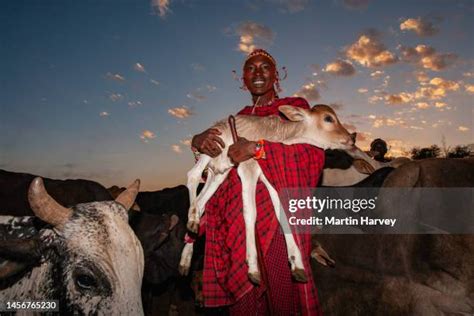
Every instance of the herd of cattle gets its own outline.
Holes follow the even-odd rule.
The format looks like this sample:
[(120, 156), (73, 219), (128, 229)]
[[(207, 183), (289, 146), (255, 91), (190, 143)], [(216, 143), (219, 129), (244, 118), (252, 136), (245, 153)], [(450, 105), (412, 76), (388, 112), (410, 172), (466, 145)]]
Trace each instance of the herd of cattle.
[[(58, 299), (62, 312), (88, 313), (161, 315), (171, 313), (186, 315), (200, 312), (193, 307), (194, 294), (190, 287), (191, 277), (179, 277), (178, 268), (186, 227), (187, 212), (189, 207), (188, 191), (185, 185), (154, 192), (139, 192), (139, 182), (135, 181), (126, 190), (115, 187), (107, 189), (95, 182), (83, 180), (54, 180), (0, 170), (0, 299)], [(316, 235), (313, 268), (323, 310), (328, 315), (365, 315), (370, 314), (409, 315), (470, 315), (474, 313), (474, 235), (320, 235)], [(382, 166), (369, 171), (360, 171), (362, 182), (354, 185), (365, 187), (474, 187), (474, 159), (428, 159), (405, 163), (397, 168)], [(456, 212), (456, 203), (474, 203), (470, 201), (453, 201), (452, 213)], [(199, 265), (202, 260), (202, 256), (195, 256), (193, 265)], [(330, 183), (339, 186), (354, 183)]]

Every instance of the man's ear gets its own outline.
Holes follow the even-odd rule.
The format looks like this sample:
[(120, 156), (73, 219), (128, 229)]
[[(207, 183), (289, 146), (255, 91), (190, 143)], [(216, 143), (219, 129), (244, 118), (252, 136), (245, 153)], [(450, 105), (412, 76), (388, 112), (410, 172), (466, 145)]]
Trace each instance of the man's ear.
[(278, 107), (278, 110), (282, 113), (291, 121), (297, 122), (298, 121), (302, 121), (306, 118), (307, 114), (306, 110), (301, 108), (288, 105), (283, 105)]

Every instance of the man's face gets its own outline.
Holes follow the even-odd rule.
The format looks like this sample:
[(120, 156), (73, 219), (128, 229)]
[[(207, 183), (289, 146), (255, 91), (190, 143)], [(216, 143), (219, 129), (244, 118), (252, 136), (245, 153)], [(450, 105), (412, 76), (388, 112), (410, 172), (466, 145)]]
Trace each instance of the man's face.
[(245, 64), (243, 70), (243, 77), (244, 83), (252, 95), (260, 96), (265, 94), (274, 89), (274, 85), (276, 80), (276, 70), (274, 65), (269, 58), (262, 55), (258, 55), (249, 59)]
[(371, 147), (371, 151), (375, 151), (379, 153), (378, 154), (377, 156), (383, 156), (385, 155), (387, 151), (386, 146), (382, 143), (379, 142), (374, 144)]

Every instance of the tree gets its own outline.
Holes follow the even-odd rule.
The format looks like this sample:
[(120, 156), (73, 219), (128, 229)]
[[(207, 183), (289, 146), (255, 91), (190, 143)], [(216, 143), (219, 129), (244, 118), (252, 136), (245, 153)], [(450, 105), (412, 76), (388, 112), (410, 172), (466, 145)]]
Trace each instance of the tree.
[(410, 153), (411, 153), (411, 157), (414, 161), (415, 160), (430, 158), (436, 158), (440, 156), (441, 150), (437, 145), (432, 145), (429, 147), (421, 148), (417, 147), (413, 148)]
[(468, 147), (469, 146), (464, 146), (458, 145), (448, 153), (448, 157), (451, 158), (463, 158), (470, 155), (470, 151)]

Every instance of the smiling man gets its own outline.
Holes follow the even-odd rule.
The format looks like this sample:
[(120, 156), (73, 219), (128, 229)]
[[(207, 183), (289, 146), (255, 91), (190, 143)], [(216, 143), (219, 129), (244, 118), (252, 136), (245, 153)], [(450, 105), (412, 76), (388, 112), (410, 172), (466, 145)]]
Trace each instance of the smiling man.
[[(203, 279), (203, 289), (204, 305), (208, 307), (229, 306), (230, 315), (297, 315), (321, 315), (315, 284), (312, 278), (309, 257), (311, 242), (311, 235), (294, 235), (302, 252), (307, 278), (307, 282), (298, 282), (292, 279), (287, 259), (287, 252), (283, 235), (274, 212), (272, 203), (268, 192), (262, 183), (258, 182), (256, 195), (257, 209), (256, 236), (259, 252), (260, 270), (262, 274), (261, 285), (255, 286), (249, 279), (247, 275), (245, 239), (245, 226), (242, 212), (241, 185), (237, 172), (234, 168), (226, 179), (206, 205), (205, 214), (206, 219), (201, 219), (201, 224), (206, 221), (206, 246)], [(308, 145), (285, 145), (264, 140), (257, 142), (241, 138), (229, 148), (228, 155), (236, 164), (251, 159), (257, 159), (262, 170), (275, 189), (304, 187), (302, 188), (316, 187), (324, 164), (324, 153), (321, 149)], [(251, 93), (252, 105), (247, 106), (237, 114), (262, 116), (279, 115), (278, 106), (289, 105), (309, 109), (307, 101), (302, 98), (278, 98), (279, 77), (275, 60), (270, 54), (258, 48), (247, 56), (243, 69), (243, 88)], [(209, 129), (193, 137), (192, 145), (197, 151), (214, 157), (220, 154), (223, 143), (216, 129)]]

